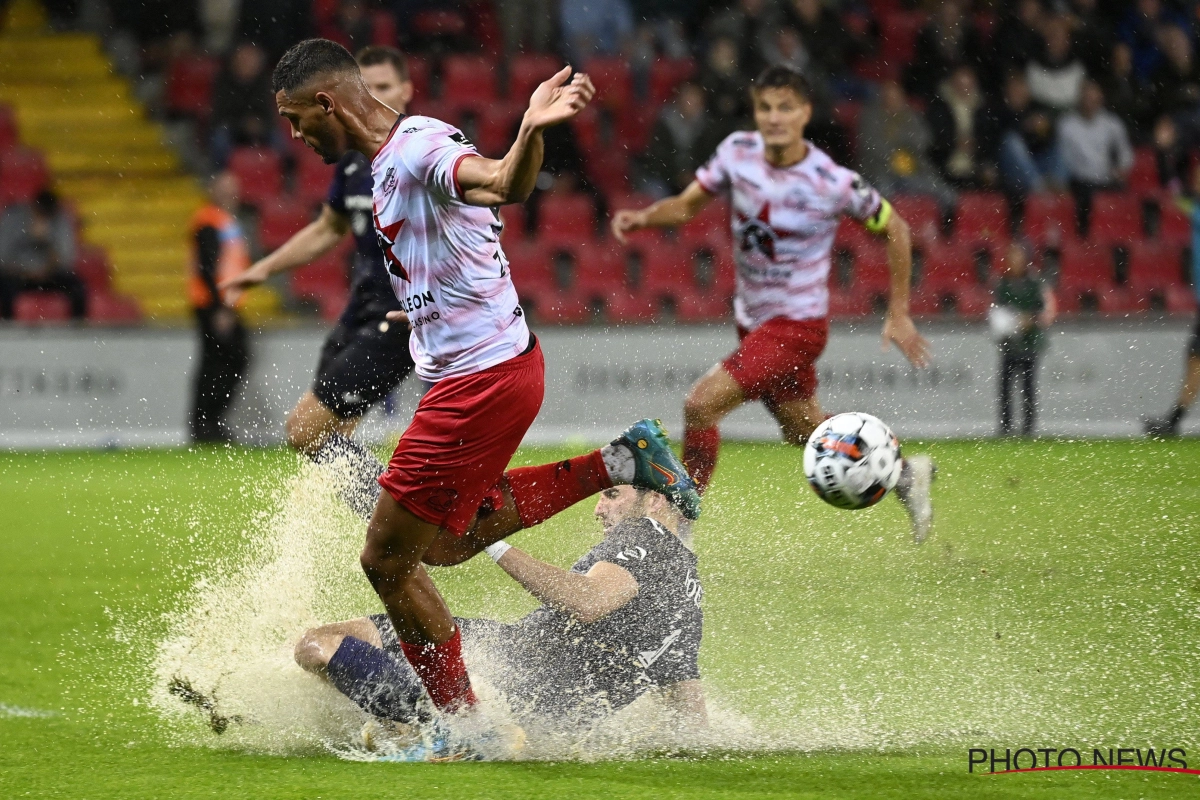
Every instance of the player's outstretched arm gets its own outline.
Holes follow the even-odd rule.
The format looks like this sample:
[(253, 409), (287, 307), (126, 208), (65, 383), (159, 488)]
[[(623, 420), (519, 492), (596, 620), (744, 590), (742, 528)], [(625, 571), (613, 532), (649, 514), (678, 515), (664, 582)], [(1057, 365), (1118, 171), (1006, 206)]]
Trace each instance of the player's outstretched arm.
[(311, 262), (332, 250), (349, 230), (349, 221), (325, 203), (318, 218), (295, 234), (281, 246), (240, 274), (227, 280), (220, 285), (223, 290), (244, 288), (260, 284), (274, 274), (287, 271)]
[(570, 615), (585, 623), (592, 623), (614, 612), (635, 598), (638, 592), (638, 584), (630, 572), (611, 562), (598, 562), (585, 574), (575, 573), (538, 560), (518, 549), (509, 547), (495, 562), (528, 591), (545, 604)]
[(912, 268), (912, 248), (910, 228), (903, 218), (892, 210), (883, 228), (887, 239), (887, 253), (890, 275), (890, 287), (888, 309), (883, 329), (883, 345), (885, 349), (893, 342), (914, 366), (925, 368), (929, 360), (929, 343), (917, 332), (909, 311)]
[(571, 119), (585, 107), (595, 94), (594, 86), (587, 74), (579, 73), (567, 83), (572, 69), (568, 66), (535, 89), (523, 118), (516, 140), (504, 158), (497, 160), (479, 157), (465, 159), (458, 168), (457, 180), (465, 202), (471, 205), (490, 207), (524, 201), (533, 190), (543, 159), (543, 130)]
[(612, 233), (620, 243), (627, 243), (627, 234), (650, 227), (673, 227), (684, 224), (694, 218), (711, 200), (712, 196), (702, 188), (697, 181), (693, 181), (680, 194), (665, 198), (642, 210), (619, 210), (613, 217), (611, 224)]

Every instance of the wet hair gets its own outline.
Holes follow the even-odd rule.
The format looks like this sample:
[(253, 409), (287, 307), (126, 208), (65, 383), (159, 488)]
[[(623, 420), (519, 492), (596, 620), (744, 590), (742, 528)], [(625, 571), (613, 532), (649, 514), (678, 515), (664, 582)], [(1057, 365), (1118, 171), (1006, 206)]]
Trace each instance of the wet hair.
[(358, 65), (348, 50), (338, 43), (324, 39), (315, 38), (302, 41), (292, 47), (281, 57), (274, 70), (272, 78), (273, 92), (283, 91), (289, 94), (299, 89), (318, 77), (340, 73), (349, 73), (358, 74)]
[(390, 64), (394, 69), (402, 82), (410, 80), (410, 76), (407, 58), (403, 52), (393, 47), (377, 45), (370, 45), (359, 50), (356, 56), (357, 63), (361, 68), (383, 64)]
[(752, 94), (764, 89), (773, 88), (790, 88), (806, 102), (812, 102), (812, 91), (808, 81), (803, 74), (792, 68), (785, 66), (772, 66), (764, 69), (752, 83), (751, 90)]

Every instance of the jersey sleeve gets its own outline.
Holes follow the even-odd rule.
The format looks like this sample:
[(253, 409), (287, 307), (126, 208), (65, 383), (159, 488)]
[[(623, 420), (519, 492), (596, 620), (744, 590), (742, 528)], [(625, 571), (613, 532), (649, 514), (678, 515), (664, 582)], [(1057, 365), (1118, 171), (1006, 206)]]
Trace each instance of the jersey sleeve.
[(664, 565), (664, 561), (667, 556), (650, 536), (643, 535), (639, 525), (648, 524), (640, 520), (630, 520), (622, 523), (616, 530), (590, 551), (587, 557), (587, 568), (601, 561), (612, 563), (627, 570), (639, 584), (651, 581)]
[(695, 179), (705, 192), (711, 195), (718, 195), (727, 194), (730, 188), (729, 168), (728, 164), (730, 143), (726, 138), (717, 148), (709, 160), (696, 171)]
[(436, 194), (455, 200), (463, 200), (463, 193), (457, 178), (458, 168), (465, 159), (472, 157), (479, 157), (479, 153), (462, 132), (448, 125), (439, 125), (406, 141), (399, 154), (405, 166), (419, 181)]
[(347, 210), (345, 204), (346, 179), (345, 168), (345, 161), (338, 164), (331, 182), (326, 200), (329, 206), (340, 215), (347, 216)]
[(837, 184), (839, 195), (839, 205), (842, 214), (862, 223), (870, 232), (877, 234), (884, 232), (893, 210), (890, 205), (871, 184), (854, 171), (840, 167)]

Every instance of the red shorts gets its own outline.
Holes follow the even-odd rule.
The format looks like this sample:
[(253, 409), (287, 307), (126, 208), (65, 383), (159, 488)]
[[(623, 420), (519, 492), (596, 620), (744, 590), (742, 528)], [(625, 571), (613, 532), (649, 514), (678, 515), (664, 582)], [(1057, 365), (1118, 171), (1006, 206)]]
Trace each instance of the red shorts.
[(499, 481), (543, 403), (545, 363), (539, 342), (531, 351), (478, 373), (438, 381), (422, 398), (379, 483), (396, 502), (421, 519), (459, 536), (465, 534), (489, 489)]
[(786, 402), (811, 398), (815, 393), (818, 383), (815, 363), (825, 348), (828, 337), (828, 320), (822, 319), (798, 321), (775, 317), (751, 332), (738, 327), (740, 346), (721, 364), (741, 388), (747, 401), (761, 399), (770, 407)]

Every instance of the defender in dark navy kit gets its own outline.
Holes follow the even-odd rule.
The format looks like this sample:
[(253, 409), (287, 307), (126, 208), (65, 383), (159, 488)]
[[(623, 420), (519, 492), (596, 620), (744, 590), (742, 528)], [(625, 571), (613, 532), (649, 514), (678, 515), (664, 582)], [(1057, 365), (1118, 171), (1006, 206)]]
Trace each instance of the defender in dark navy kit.
[[(675, 535), (682, 517), (663, 494), (621, 485), (602, 491), (595, 510), (604, 527), (604, 538), (568, 570), (543, 562), (501, 541), (486, 551), (508, 575), (543, 603), (541, 607), (512, 624), (485, 619), (456, 619), (466, 648), (483, 656), (479, 671), (501, 692), (515, 711), (555, 725), (571, 725), (618, 711), (649, 691), (662, 697), (679, 726), (702, 727), (708, 724), (698, 662), (703, 626), (703, 593), (696, 557)], [(322, 675), (374, 717), (407, 724), (420, 719), (423, 689), (401, 651), (387, 615), (379, 614), (310, 629), (297, 644), (294, 657), (304, 669)]]
[[(348, 439), (369, 407), (387, 396), (415, 367), (408, 347), (409, 326), (387, 320), (386, 313), (405, 309), (393, 292), (372, 222), (372, 177), (368, 158), (352, 150), (339, 161), (328, 197), (317, 219), (240, 276), (225, 283), (224, 288), (245, 288), (265, 281), (269, 276), (307, 264), (334, 249), (348, 232), (356, 241), (348, 304), (322, 347), (313, 387), (298, 402), (286, 421), (287, 441), (295, 449), (321, 462), (345, 455), (357, 466), (366, 454)], [(392, 47), (367, 47), (356, 56), (370, 93), (402, 115), (414, 92), (404, 55)], [(358, 512), (369, 513), (367, 502), (347, 499)]]

